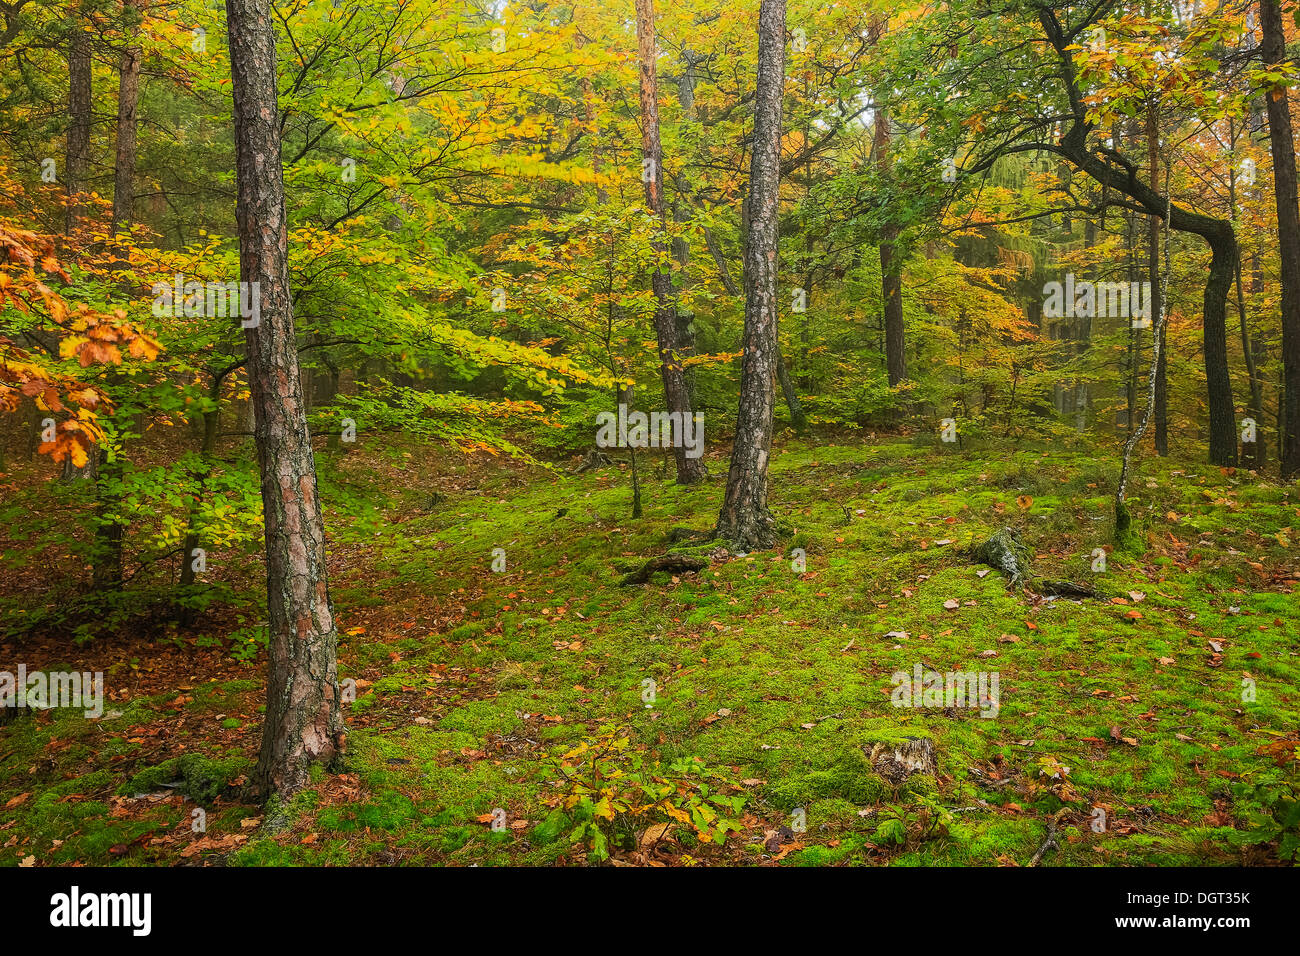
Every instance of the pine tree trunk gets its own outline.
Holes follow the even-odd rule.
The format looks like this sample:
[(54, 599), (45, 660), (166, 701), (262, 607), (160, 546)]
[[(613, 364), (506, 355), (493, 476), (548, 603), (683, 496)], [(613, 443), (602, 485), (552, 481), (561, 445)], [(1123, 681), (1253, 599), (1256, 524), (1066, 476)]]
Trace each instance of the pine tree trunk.
[(333, 761), (345, 744), (336, 665), (337, 632), (328, 591), (324, 528), (298, 367), (288, 274), (286, 217), (278, 122), (275, 39), (269, 0), (226, 0), (231, 67), (237, 174), (237, 221), (242, 281), (260, 283), (260, 325), (246, 330), (249, 380), (255, 417), (267, 556), (267, 600), (270, 637), (267, 703), (259, 760), (250, 783), (258, 796), (287, 795), (306, 783), (311, 763)]
[(124, 16), (131, 18), (125, 28), (129, 36), (128, 44), (123, 53), (119, 75), (118, 114), (116, 132), (116, 148), (114, 186), (112, 212), (112, 228), (114, 233), (125, 230), (132, 223), (133, 187), (137, 150), (137, 111), (142, 53), (141, 45), (138, 40), (139, 26), (135, 19), (138, 0), (124, 0)]
[[(678, 333), (669, 258), (669, 243), (663, 238), (667, 230), (663, 185), (664, 179), (657, 96), (657, 83), (655, 62), (656, 42), (653, 0), (636, 0), (639, 71), (639, 84), (643, 156), (650, 163), (649, 176), (644, 178), (647, 204), (652, 215), (658, 220), (660, 233), (651, 246), (661, 261), (650, 278), (657, 305), (654, 318), (666, 408), (684, 423), (693, 418), (690, 397), (678, 352)], [(706, 474), (702, 458), (689, 458), (682, 435), (674, 435), (673, 447), (678, 484), (688, 485), (700, 481)]]
[(70, 15), (67, 59), (69, 72), (68, 129), (66, 134), (64, 175), (67, 198), (65, 217), (65, 234), (71, 235), (78, 207), (75, 197), (87, 188), (92, 107), (90, 36), (81, 11), (78, 6)]
[[(1297, 189), (1297, 168), (1288, 96), (1284, 89), (1269, 95), (1266, 102), (1274, 177), (1280, 263), (1282, 350), (1285, 384), (1285, 430), (1280, 439), (1281, 473), (1284, 479), (1300, 474), (1300, 378), (1300, 208)], [(1260, 0), (1262, 36), (1261, 54), (1265, 64), (1279, 64), (1285, 61), (1287, 52), (1280, 0)]]
[(775, 523), (767, 505), (767, 478), (772, 434), (777, 338), (777, 223), (779, 200), (781, 122), (784, 79), (785, 0), (762, 0), (760, 7), (758, 57), (753, 144), (748, 201), (749, 224), (745, 273), (746, 301), (739, 411), (726, 491), (716, 531), (718, 537), (730, 540), (741, 552), (769, 548), (775, 543)]

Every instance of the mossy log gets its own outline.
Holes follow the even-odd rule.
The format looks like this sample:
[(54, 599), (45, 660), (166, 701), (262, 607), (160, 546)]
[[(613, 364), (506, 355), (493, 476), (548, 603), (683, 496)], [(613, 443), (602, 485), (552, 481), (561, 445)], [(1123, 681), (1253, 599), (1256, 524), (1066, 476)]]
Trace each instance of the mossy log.
[(705, 559), (680, 554), (670, 553), (650, 559), (638, 569), (625, 575), (620, 581), (620, 586), (647, 583), (653, 574), (660, 571), (674, 573), (697, 572), (708, 566), (709, 562)]

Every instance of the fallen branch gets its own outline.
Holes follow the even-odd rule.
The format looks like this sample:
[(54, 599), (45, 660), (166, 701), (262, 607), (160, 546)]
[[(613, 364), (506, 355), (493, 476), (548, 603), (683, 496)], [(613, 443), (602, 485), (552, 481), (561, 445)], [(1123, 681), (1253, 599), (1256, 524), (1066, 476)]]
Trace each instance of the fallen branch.
[(1036, 590), (1044, 595), (1073, 598), (1094, 598), (1098, 596), (1096, 589), (1089, 585), (1066, 581), (1044, 580), (1036, 581)]
[(1048, 828), (1046, 838), (1030, 860), (1028, 866), (1032, 867), (1037, 866), (1049, 848), (1059, 849), (1059, 845), (1056, 840), (1057, 829), (1059, 821), (1064, 814), (1068, 812), (1068, 808), (1063, 808), (1048, 819)]

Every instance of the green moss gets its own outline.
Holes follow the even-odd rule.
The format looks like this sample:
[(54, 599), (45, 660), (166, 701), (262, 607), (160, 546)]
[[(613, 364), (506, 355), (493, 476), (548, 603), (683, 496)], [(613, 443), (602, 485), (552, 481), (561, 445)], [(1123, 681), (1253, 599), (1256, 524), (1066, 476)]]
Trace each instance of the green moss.
[(163, 762), (138, 773), (118, 789), (119, 794), (128, 795), (152, 792), (162, 789), (170, 789), (182, 794), (202, 805), (209, 805), (229, 786), (231, 781), (251, 768), (254, 762), (242, 757), (233, 757), (222, 759), (211, 759), (196, 753), (189, 753)]

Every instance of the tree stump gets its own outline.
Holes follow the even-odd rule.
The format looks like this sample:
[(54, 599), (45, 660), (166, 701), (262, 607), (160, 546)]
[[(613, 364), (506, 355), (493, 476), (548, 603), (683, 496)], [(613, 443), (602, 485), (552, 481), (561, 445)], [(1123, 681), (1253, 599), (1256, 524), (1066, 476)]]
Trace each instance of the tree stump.
[(573, 475), (581, 474), (589, 470), (608, 466), (613, 464), (613, 459), (598, 448), (592, 448), (575, 468), (571, 469), (569, 473)]
[(928, 738), (909, 738), (896, 743), (876, 743), (866, 752), (873, 769), (884, 779), (895, 786), (900, 785), (910, 777), (919, 773), (934, 776), (936, 769), (936, 757), (933, 742)]
[(1019, 584), (1027, 578), (1030, 570), (1031, 553), (1029, 548), (1024, 544), (1018, 532), (1008, 527), (1003, 527), (985, 542), (971, 549), (970, 554), (972, 560), (984, 564), (1002, 572), (1013, 586)]

